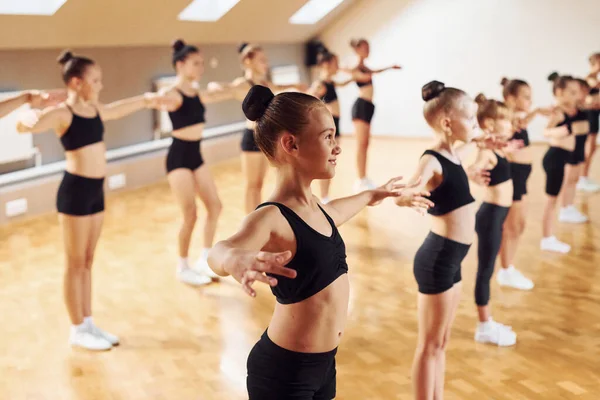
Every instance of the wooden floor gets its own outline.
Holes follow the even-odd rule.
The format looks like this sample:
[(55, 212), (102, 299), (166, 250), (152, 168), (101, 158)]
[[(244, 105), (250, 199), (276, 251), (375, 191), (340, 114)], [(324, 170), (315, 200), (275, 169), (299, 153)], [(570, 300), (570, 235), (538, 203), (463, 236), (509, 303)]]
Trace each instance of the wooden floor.
[[(260, 287), (257, 299), (247, 297), (232, 279), (200, 289), (188, 288), (174, 279), (179, 212), (165, 183), (108, 197), (105, 227), (96, 257), (94, 277), (94, 317), (100, 326), (121, 336), (122, 345), (107, 353), (74, 352), (67, 344), (69, 325), (62, 299), (63, 250), (56, 214), (0, 228), (0, 400), (110, 400), (163, 399), (176, 400), (245, 399), (246, 356), (269, 322), (274, 300), (268, 289)], [(473, 247), (463, 265), (464, 291), (447, 357), (447, 400), (600, 399), (600, 255), (600, 196), (578, 195), (577, 203), (591, 218), (591, 224), (559, 226), (557, 237), (573, 245), (572, 253), (563, 256), (539, 251), (543, 182), (541, 160), (545, 147), (536, 145), (536, 160), (529, 186), (531, 203), (526, 234), (516, 265), (537, 283), (532, 292), (501, 289), (492, 281), (492, 302), (494, 319), (513, 326), (518, 335), (517, 347), (505, 348), (476, 344), (473, 339), (476, 317), (473, 296), (476, 254)], [(340, 229), (347, 245), (352, 289), (347, 329), (338, 354), (338, 396), (339, 400), (411, 399), (410, 369), (416, 338), (416, 286), (412, 272), (412, 258), (429, 229), (428, 219), (408, 210), (396, 209), (390, 201), (376, 208), (367, 209)], [(393, 175), (410, 175), (426, 142), (380, 138), (372, 141), (370, 175), (379, 182)], [(225, 238), (237, 228), (243, 215), (240, 170), (238, 160), (212, 167), (225, 208), (217, 238)], [(354, 179), (354, 140), (345, 138), (333, 190), (335, 195), (348, 194)], [(194, 236), (193, 260), (199, 253), (200, 237)], [(594, 177), (600, 179), (600, 160), (596, 160)]]

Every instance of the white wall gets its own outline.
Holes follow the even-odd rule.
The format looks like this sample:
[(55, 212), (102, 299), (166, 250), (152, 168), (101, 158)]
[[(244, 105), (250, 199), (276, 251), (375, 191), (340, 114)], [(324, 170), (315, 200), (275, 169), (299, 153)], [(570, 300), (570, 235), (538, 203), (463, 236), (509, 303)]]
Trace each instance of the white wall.
[[(371, 55), (367, 61), (369, 67), (376, 68), (396, 63), (403, 65), (403, 70), (386, 72), (374, 78), (376, 111), (372, 127), (374, 134), (410, 136), (429, 136), (429, 131), (422, 117), (421, 86), (431, 80), (436, 79), (465, 90), (474, 96), (482, 90), (486, 95), (501, 99), (501, 76), (522, 78), (529, 82), (533, 89), (534, 105), (548, 105), (553, 101), (550, 82), (545, 79), (550, 72), (568, 73), (583, 76), (587, 71), (589, 54), (600, 50), (600, 0), (594, 0), (448, 0), (360, 0), (319, 36), (329, 49), (339, 54), (342, 66), (356, 64), (349, 42), (351, 38), (366, 37), (371, 43)], [(355, 84), (339, 89), (342, 109), (342, 132), (351, 132), (350, 108), (358, 92)], [(543, 139), (541, 131), (544, 121), (538, 117), (530, 127), (532, 139)]]

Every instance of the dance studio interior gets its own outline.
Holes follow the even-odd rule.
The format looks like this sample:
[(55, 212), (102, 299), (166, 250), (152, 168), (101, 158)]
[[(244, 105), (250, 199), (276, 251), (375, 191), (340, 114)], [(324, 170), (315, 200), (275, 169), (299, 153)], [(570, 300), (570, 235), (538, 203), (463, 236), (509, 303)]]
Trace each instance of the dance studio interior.
[(597, 151), (600, 110), (600, 2), (594, 0), (81, 0), (0, 0), (0, 343), (0, 400), (600, 400), (600, 156)]

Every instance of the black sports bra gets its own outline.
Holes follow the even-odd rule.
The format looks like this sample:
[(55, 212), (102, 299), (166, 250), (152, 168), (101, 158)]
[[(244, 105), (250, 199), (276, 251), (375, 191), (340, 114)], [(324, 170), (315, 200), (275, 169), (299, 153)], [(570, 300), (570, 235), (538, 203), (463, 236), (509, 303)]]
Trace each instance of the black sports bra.
[[(356, 83), (358, 87), (362, 87), (372, 85), (372, 79), (369, 79), (369, 81), (363, 82), (356, 81)], [(372, 73), (366, 67), (362, 66), (361, 66), (357, 68), (359, 69), (358, 70), (363, 73)]]
[(489, 171), (490, 175), (490, 179), (489, 186), (494, 186), (507, 181), (511, 179), (511, 174), (510, 165), (507, 159), (501, 156), (494, 152), (495, 156), (496, 154), (497, 161), (496, 165)]
[(190, 126), (203, 123), (205, 122), (205, 107), (201, 101), (200, 97), (197, 95), (192, 97), (185, 95), (180, 89), (176, 89), (182, 97), (182, 102), (179, 108), (174, 111), (168, 113), (174, 130), (178, 130)]
[(257, 209), (269, 205), (276, 206), (292, 228), (296, 239), (296, 253), (292, 259), (286, 266), (297, 271), (297, 276), (293, 279), (273, 275), (278, 281), (277, 285), (270, 288), (278, 303), (285, 304), (291, 304), (300, 302), (316, 294), (327, 287), (339, 277), (349, 271), (346, 261), (346, 250), (344, 242), (334, 222), (324, 210), (319, 206), (332, 228), (332, 234), (328, 237), (323, 235), (312, 228), (291, 209), (281, 203), (268, 202), (258, 205)]
[(426, 150), (423, 155), (428, 154), (433, 156), (441, 163), (443, 179), (439, 186), (432, 190), (429, 199), (434, 203), (434, 207), (429, 209), (428, 213), (435, 216), (439, 216), (444, 215), (452, 211), (475, 201), (470, 192), (469, 181), (466, 173), (461, 164), (456, 164), (440, 154), (432, 150)]
[(597, 88), (592, 88), (589, 93), (591, 94), (589, 95), (596, 95), (600, 93), (600, 88), (595, 87)]
[(321, 83), (325, 86), (326, 90), (326, 91), (323, 97), (321, 98), (323, 102), (327, 104), (335, 101), (338, 99), (335, 87), (335, 83), (326, 81), (321, 81)]
[(103, 141), (104, 125), (98, 111), (96, 117), (90, 118), (80, 116), (74, 113), (71, 107), (68, 104), (67, 107), (73, 115), (71, 123), (68, 129), (60, 138), (61, 143), (66, 151), (72, 151), (77, 150), (86, 146), (101, 142)]
[(511, 139), (520, 140), (522, 140), (524, 144), (524, 148), (530, 146), (530, 140), (528, 135), (528, 131), (525, 129), (523, 129), (519, 131), (514, 133)]

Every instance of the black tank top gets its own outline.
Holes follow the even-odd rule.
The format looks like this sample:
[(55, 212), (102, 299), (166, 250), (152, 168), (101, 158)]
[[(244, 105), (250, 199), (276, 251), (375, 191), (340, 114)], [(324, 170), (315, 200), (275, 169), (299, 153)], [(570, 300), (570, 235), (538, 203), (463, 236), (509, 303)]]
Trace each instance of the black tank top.
[(443, 179), (439, 186), (432, 190), (429, 199), (434, 203), (434, 207), (429, 209), (428, 213), (435, 216), (439, 216), (444, 215), (452, 211), (475, 201), (470, 192), (469, 181), (466, 173), (461, 164), (456, 164), (440, 154), (432, 150), (426, 150), (423, 155), (428, 154), (433, 156), (438, 160), (442, 167)]
[(256, 209), (269, 205), (276, 206), (288, 222), (294, 233), (296, 240), (296, 253), (292, 259), (286, 266), (297, 271), (297, 276), (293, 279), (273, 275), (278, 281), (277, 285), (271, 288), (272, 293), (276, 296), (276, 300), (282, 304), (291, 304), (300, 302), (316, 294), (327, 287), (340, 276), (348, 272), (348, 267), (346, 261), (346, 250), (344, 242), (334, 222), (320, 206), (319, 207), (332, 227), (332, 233), (330, 237), (326, 237), (312, 228), (293, 211), (281, 203), (268, 202), (260, 205)]
[(496, 165), (489, 171), (490, 175), (490, 179), (489, 186), (494, 186), (507, 181), (511, 178), (511, 174), (510, 165), (507, 159), (501, 156), (494, 152), (495, 156), (496, 154), (497, 161)]
[(206, 122), (205, 121), (205, 108), (198, 95), (192, 97), (186, 96), (180, 89), (176, 89), (182, 97), (182, 102), (179, 108), (174, 111), (168, 113), (174, 130), (178, 130), (190, 126)]
[(528, 131), (525, 129), (523, 129), (519, 131), (515, 133), (514, 133), (511, 139), (518, 140), (522, 140), (524, 144), (524, 147), (528, 147), (530, 144), (530, 140), (528, 135)]
[(590, 95), (596, 95), (600, 93), (600, 88), (592, 88), (590, 91)]
[(71, 123), (68, 129), (60, 138), (61, 143), (66, 151), (72, 151), (103, 141), (104, 125), (98, 111), (96, 117), (90, 118), (80, 116), (74, 113), (70, 106), (66, 105), (73, 115)]
[[(368, 81), (364, 82), (360, 82), (356, 81), (356, 83), (358, 87), (362, 87), (372, 85), (372, 79), (371, 79)], [(363, 73), (370, 73), (370, 71), (365, 67), (362, 66), (358, 68), (359, 71)]]
[(566, 126), (568, 130), (570, 136), (571, 133), (572, 135), (572, 123), (576, 121), (579, 115), (579, 109), (576, 115), (571, 116), (565, 112), (563, 112), (564, 118), (564, 120), (557, 125), (557, 127), (564, 126)]
[(338, 99), (334, 84), (333, 82), (321, 81), (321, 83), (325, 86), (326, 90), (326, 92), (322, 98), (322, 101), (327, 104), (335, 101)]

